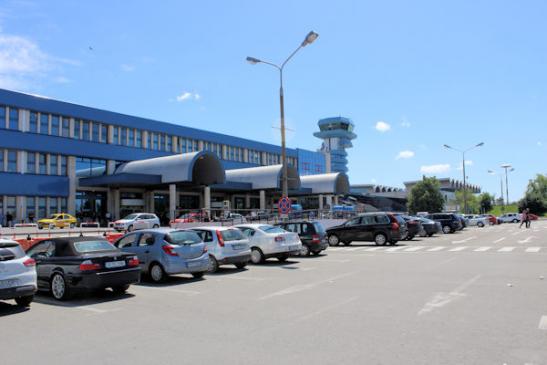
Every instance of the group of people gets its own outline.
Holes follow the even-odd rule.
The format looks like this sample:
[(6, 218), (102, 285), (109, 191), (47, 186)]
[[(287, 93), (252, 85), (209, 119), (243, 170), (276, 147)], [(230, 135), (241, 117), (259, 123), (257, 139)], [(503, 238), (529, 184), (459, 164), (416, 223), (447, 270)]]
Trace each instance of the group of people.
[(521, 222), (519, 228), (521, 228), (523, 224), (524, 224), (526, 228), (530, 228), (531, 225), (530, 212), (529, 208), (524, 208), (521, 214)]

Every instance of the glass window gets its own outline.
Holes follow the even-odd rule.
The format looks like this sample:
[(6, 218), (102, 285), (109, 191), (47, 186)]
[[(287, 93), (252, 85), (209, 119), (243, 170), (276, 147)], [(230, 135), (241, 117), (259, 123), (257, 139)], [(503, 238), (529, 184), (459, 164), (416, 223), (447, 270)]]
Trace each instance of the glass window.
[(36, 210), (35, 203), (35, 198), (33, 197), (26, 197), (26, 211), (27, 217), (30, 217), (31, 215), (35, 215), (35, 208)]
[(36, 112), (30, 112), (29, 127), (29, 132), (36, 133), (38, 132), (38, 116)]
[(120, 141), (120, 145), (127, 145), (127, 128), (123, 127), (121, 127)]
[(115, 250), (115, 247), (107, 241), (81, 241), (74, 243), (74, 248), (80, 253), (86, 253), (104, 251), (110, 251)]
[(59, 134), (59, 117), (57, 116), (52, 116), (51, 121), (51, 135), (56, 136), (60, 135)]
[(79, 120), (75, 120), (74, 123), (74, 138), (76, 139), (80, 139), (81, 137), (81, 121)]
[(6, 107), (4, 106), (0, 106), (0, 128), (5, 128), (6, 112)]
[(99, 142), (99, 132), (100, 126), (99, 124), (90, 122), (90, 124), (92, 132), (92, 141), (95, 142)]
[(166, 135), (166, 149), (168, 152), (172, 152), (172, 137), (168, 135)]
[(61, 130), (61, 135), (64, 137), (69, 137), (70, 125), (70, 119), (65, 117), (63, 117), (62, 120), (61, 125), (62, 123)]
[(49, 198), (50, 210), (50, 214), (59, 213), (58, 211), (57, 198), (55, 197), (51, 197)]
[(106, 143), (107, 141), (108, 133), (108, 129), (106, 125), (102, 124), (100, 124), (100, 128), (101, 132), (100, 137), (100, 142), (102, 143)]
[[(175, 231), (165, 236), (165, 241), (172, 244), (179, 245), (183, 245), (200, 243), (202, 240), (200, 236), (196, 232), (188, 231)], [(240, 238), (243, 239), (243, 237)]]
[[(4, 171), (4, 150), (2, 149), (0, 149), (0, 171)], [(1, 226), (1, 221), (0, 224)], [(1, 204), (1, 200), (0, 202)], [(0, 207), (1, 209), (1, 205)]]
[(17, 172), (17, 151), (13, 150), (8, 150), (7, 155), (8, 153), (7, 160), (8, 164), (7, 165), (7, 172)]
[(125, 247), (131, 247), (135, 242), (137, 235), (138, 234), (130, 234), (122, 238), (114, 244), (114, 245), (120, 249), (124, 248)]
[(136, 132), (136, 147), (142, 147), (142, 131), (138, 130)]
[(113, 144), (119, 144), (119, 127), (115, 126), (113, 128)]
[(35, 174), (36, 172), (36, 154), (33, 152), (28, 152), (27, 155), (27, 167), (26, 172), (30, 174)]
[(135, 130), (131, 129), (128, 129), (128, 145), (133, 147), (135, 144)]
[(9, 112), (9, 129), (17, 130), (19, 127), (19, 122), (18, 124), (19, 119), (19, 115), (18, 110), (17, 108), (10, 107)]
[(82, 139), (88, 141), (90, 138), (90, 123), (86, 121), (83, 121), (82, 126)]
[(159, 137), (157, 133), (154, 133), (153, 136), (153, 148), (151, 149), (158, 150), (159, 148), (158, 141)]
[(42, 154), (40, 153), (38, 154), (39, 166), (39, 174), (47, 174), (47, 167), (46, 158), (46, 154)]
[(65, 212), (67, 211), (67, 199), (65, 198), (61, 198), (61, 202), (60, 211)]
[(67, 166), (67, 157), (65, 156), (60, 156), (61, 162), (61, 174), (62, 176), (66, 176), (68, 175)]
[(39, 203), (38, 210), (38, 217), (41, 218), (45, 218), (46, 216), (46, 198), (44, 197), (40, 197), (38, 200), (38, 205)]
[(187, 151), (186, 139), (184, 138), (179, 138), (179, 147), (180, 153), (186, 153)]
[(138, 246), (148, 246), (147, 239), (152, 238), (154, 238), (154, 234), (150, 233), (145, 233), (141, 235), (140, 240), (139, 238)]
[(40, 114), (40, 133), (43, 134), (48, 134), (49, 132), (49, 115), (47, 114)]
[(50, 155), (50, 175), (58, 175), (58, 162), (57, 155)]
[(106, 160), (97, 160), (85, 158), (76, 158), (76, 174), (78, 177), (91, 176), (98, 176), (104, 174), (106, 171)]

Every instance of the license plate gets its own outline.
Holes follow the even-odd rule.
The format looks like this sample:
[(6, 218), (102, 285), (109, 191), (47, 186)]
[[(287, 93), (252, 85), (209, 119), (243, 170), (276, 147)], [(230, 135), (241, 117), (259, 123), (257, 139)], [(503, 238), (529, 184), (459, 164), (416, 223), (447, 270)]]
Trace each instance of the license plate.
[(192, 268), (196, 267), (201, 266), (201, 263), (199, 262), (190, 262), (187, 264), (188, 268)]
[(123, 267), (126, 265), (125, 261), (114, 261), (110, 262), (106, 262), (105, 264), (105, 267), (110, 269), (111, 268), (118, 268)]
[(1, 280), (0, 283), (0, 287), (1, 289), (10, 288), (17, 286), (19, 282), (18, 279), (9, 279), (7, 280)]

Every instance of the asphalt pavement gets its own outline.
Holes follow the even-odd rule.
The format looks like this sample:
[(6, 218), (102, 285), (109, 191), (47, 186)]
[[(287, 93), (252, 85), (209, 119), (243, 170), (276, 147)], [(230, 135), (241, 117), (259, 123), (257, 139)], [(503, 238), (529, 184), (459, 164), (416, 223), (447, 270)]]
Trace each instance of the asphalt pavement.
[(517, 223), (481, 228), (471, 227), (461, 232), (429, 238), (418, 238), (400, 245), (378, 247), (365, 243), (329, 248), (323, 256), (304, 258), (294, 257), (284, 264), (272, 259), (265, 264), (240, 270), (227, 266), (218, 273), (196, 280), (187, 275), (176, 276), (160, 286), (147, 282), (132, 286), (127, 295), (117, 296), (109, 292), (96, 296), (84, 296), (65, 303), (57, 302), (47, 295), (38, 295), (30, 310), (21, 310), (8, 302), (0, 303), (1, 342), (2, 364), (259, 364), (547, 364), (547, 221), (532, 222), (532, 229), (519, 229)]

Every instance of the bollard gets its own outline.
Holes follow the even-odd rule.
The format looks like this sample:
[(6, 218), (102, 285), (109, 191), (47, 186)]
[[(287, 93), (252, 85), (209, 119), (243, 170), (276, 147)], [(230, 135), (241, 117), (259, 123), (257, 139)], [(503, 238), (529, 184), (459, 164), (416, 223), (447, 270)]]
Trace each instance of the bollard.
[(29, 241), (31, 240), (31, 238), (30, 233), (28, 234), (26, 239)]

